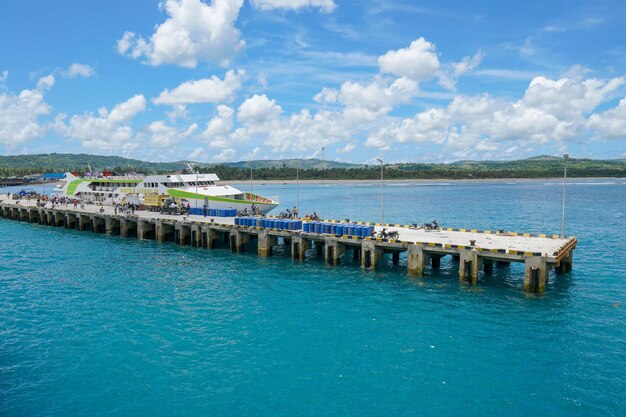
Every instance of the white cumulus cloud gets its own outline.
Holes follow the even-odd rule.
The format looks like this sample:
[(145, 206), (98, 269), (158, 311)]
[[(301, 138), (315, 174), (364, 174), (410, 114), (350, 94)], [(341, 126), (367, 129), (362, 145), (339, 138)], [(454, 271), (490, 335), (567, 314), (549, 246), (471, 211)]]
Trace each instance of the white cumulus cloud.
[(24, 89), (17, 95), (10, 93), (0, 94), (0, 143), (10, 148), (27, 142), (44, 135), (47, 129), (40, 121), (41, 117), (49, 115), (51, 111), (51, 107), (45, 102), (44, 90), (54, 86), (54, 77), (50, 75), (40, 79), (37, 84), (37, 88), (32, 90)]
[(282, 113), (282, 108), (278, 105), (274, 99), (269, 99), (265, 94), (261, 95), (256, 94), (243, 102), (238, 109), (237, 117), (240, 122), (244, 124), (255, 123), (263, 123), (275, 118)]
[(421, 37), (412, 42), (408, 48), (403, 48), (396, 50), (390, 50), (386, 54), (379, 57), (378, 60), (381, 72), (395, 75), (401, 77), (406, 77), (418, 81), (426, 81), (432, 78), (436, 73), (440, 65), (439, 60), (435, 52), (435, 45)]
[(589, 118), (588, 127), (594, 131), (596, 138), (604, 140), (622, 140), (626, 139), (626, 98), (622, 98), (617, 106), (599, 114), (594, 114)]
[(227, 66), (234, 56), (246, 44), (240, 38), (240, 32), (234, 25), (244, 0), (213, 0), (210, 5), (200, 0), (166, 0), (160, 4), (168, 16), (167, 20), (156, 27), (155, 31), (148, 40), (131, 32), (125, 32), (122, 38), (117, 41), (117, 48), (119, 53), (137, 59), (143, 57), (146, 63), (157, 66), (167, 64), (171, 64), (189, 68), (195, 68), (199, 62), (208, 63), (216, 63), (222, 66)]
[(99, 109), (98, 114), (88, 113), (72, 116), (66, 125), (63, 115), (58, 115), (55, 126), (57, 131), (62, 135), (69, 138), (79, 140), (86, 149), (111, 152), (122, 152), (138, 148), (135, 133), (131, 125), (132, 119), (138, 114), (144, 111), (146, 106), (146, 101), (143, 95), (136, 95), (117, 105), (110, 111), (104, 107)]
[(241, 87), (242, 80), (245, 76), (245, 70), (234, 71), (230, 69), (222, 80), (216, 76), (204, 79), (188, 81), (183, 83), (171, 91), (166, 89), (157, 97), (152, 100), (154, 104), (166, 104), (170, 105), (179, 104), (216, 103), (228, 102), (232, 100), (235, 94)]
[(73, 63), (66, 70), (62, 71), (62, 76), (69, 78), (73, 78), (78, 77), (87, 78), (95, 75), (95, 70), (90, 66), (86, 64)]
[(256, 7), (262, 10), (272, 10), (276, 9), (289, 10), (299, 10), (305, 8), (317, 8), (326, 13), (330, 13), (334, 11), (336, 7), (334, 0), (252, 0), (252, 4)]
[(232, 108), (225, 105), (219, 105), (217, 108), (217, 115), (210, 120), (207, 124), (206, 129), (202, 132), (201, 137), (209, 140), (212, 147), (225, 148), (229, 146), (228, 135), (232, 132), (234, 124), (234, 116), (235, 112)]
[(174, 126), (167, 125), (165, 121), (160, 120), (150, 123), (147, 129), (150, 135), (150, 144), (159, 148), (170, 148), (177, 145), (191, 137), (198, 127), (197, 123), (194, 123), (182, 129)]

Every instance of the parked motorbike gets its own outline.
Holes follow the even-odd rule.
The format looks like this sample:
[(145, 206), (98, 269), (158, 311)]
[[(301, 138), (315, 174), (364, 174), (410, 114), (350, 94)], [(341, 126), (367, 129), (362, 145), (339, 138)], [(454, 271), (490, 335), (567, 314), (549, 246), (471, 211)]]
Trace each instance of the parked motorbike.
[(377, 234), (374, 230), (370, 236), (384, 239), (388, 239), (397, 240), (399, 237), (399, 232), (395, 231), (393, 231), (387, 232), (386, 228), (381, 229)]

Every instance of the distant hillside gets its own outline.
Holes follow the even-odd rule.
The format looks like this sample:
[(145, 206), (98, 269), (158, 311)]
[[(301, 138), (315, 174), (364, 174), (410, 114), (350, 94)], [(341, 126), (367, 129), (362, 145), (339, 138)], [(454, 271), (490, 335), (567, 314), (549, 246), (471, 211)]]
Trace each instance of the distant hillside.
[[(526, 159), (511, 161), (459, 161), (452, 163), (413, 163), (391, 164), (385, 166), (385, 179), (470, 179), (493, 178), (537, 178), (560, 177), (563, 173), (563, 158), (548, 156), (538, 156)], [(250, 177), (250, 167), (254, 170), (253, 175), (254, 179), (280, 180), (295, 179), (298, 166), (300, 179), (378, 179), (380, 174), (380, 167), (376, 164), (371, 166), (313, 159), (286, 159), (284, 160), (263, 160), (220, 163), (191, 163), (202, 172), (214, 172), (224, 180), (244, 180)], [(0, 156), (0, 177), (16, 176), (46, 172), (61, 172), (73, 170), (85, 173), (88, 165), (95, 171), (112, 170), (122, 173), (131, 170), (143, 173), (164, 173), (187, 169), (188, 161), (157, 163), (119, 157), (82, 154), (43, 154), (36, 155)], [(571, 159), (568, 162), (568, 177), (626, 177), (626, 159), (609, 160)]]
[(131, 169), (143, 172), (169, 172), (186, 169), (189, 163), (199, 167), (209, 167), (222, 166), (234, 168), (251, 168), (255, 169), (266, 168), (296, 168), (299, 162), (300, 169), (323, 169), (360, 167), (361, 165), (331, 161), (323, 161), (319, 159), (300, 159), (266, 160), (247, 161), (220, 163), (204, 163), (185, 161), (166, 162), (162, 163), (144, 161), (116, 156), (105, 156), (85, 154), (61, 154), (53, 153), (48, 154), (0, 156), (0, 170), (26, 170), (30, 172), (53, 171), (70, 171), (74, 170), (83, 171), (89, 166), (96, 171), (102, 171), (106, 169), (118, 169), (126, 170)]
[(210, 166), (220, 165), (229, 167), (240, 168), (248, 168), (252, 167), (253, 169), (264, 168), (296, 168), (298, 165), (300, 169), (323, 169), (344, 168), (349, 169), (354, 168), (363, 167), (364, 165), (332, 161), (326, 161), (319, 159), (312, 159), (291, 159), (269, 160), (242, 161), (238, 162), (232, 162), (217, 164), (210, 164)]

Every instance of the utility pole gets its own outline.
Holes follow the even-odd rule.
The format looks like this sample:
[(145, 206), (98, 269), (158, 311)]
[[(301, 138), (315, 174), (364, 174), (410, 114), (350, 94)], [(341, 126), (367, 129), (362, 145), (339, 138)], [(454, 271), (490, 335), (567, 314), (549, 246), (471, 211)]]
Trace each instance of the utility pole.
[(384, 227), (385, 222), (384, 221), (384, 187), (383, 166), (383, 160), (380, 158), (375, 159), (381, 164), (381, 222)]
[(569, 158), (569, 154), (564, 152), (563, 156), (564, 162), (564, 169), (563, 190), (562, 213), (562, 225), (561, 236), (565, 238), (564, 229), (565, 222), (566, 202), (566, 195), (567, 173), (567, 162)]

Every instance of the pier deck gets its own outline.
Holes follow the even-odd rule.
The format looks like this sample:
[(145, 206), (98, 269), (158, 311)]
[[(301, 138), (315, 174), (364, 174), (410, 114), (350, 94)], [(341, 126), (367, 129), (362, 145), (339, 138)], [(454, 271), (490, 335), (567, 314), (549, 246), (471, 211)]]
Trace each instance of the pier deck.
[[(492, 274), (494, 264), (505, 265), (511, 262), (521, 262), (525, 263), (524, 290), (528, 293), (543, 293), (550, 268), (564, 273), (572, 268), (573, 252), (577, 244), (575, 237), (564, 238), (554, 235), (536, 235), (505, 232), (444, 228), (434, 232), (404, 225), (384, 225), (389, 231), (398, 231), (400, 237), (395, 240), (303, 232), (302, 230), (281, 230), (256, 227), (235, 226), (233, 218), (169, 215), (146, 211), (137, 211), (133, 216), (115, 215), (113, 207), (104, 206), (104, 211), (100, 213), (100, 206), (86, 205), (84, 209), (73, 209), (72, 205), (54, 208), (38, 208), (33, 201), (20, 200), (18, 205), (15, 201), (0, 201), (0, 215), (5, 218), (42, 224), (145, 239), (152, 239), (162, 242), (167, 241), (210, 248), (221, 242), (236, 253), (255, 241), (259, 256), (270, 256), (279, 239), (290, 246), (292, 258), (303, 260), (306, 251), (315, 247), (319, 256), (323, 256), (328, 263), (337, 265), (351, 250), (353, 258), (361, 260), (362, 268), (375, 268), (386, 254), (391, 254), (394, 263), (398, 263), (400, 253), (407, 252), (408, 275), (423, 276), (425, 267), (439, 268), (441, 257), (451, 254), (459, 263), (459, 281), (476, 284), (481, 270), (486, 274)], [(374, 230), (379, 231), (383, 225), (376, 225)]]

